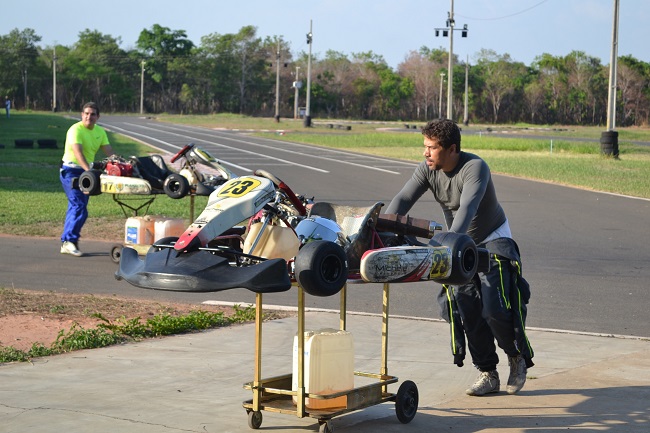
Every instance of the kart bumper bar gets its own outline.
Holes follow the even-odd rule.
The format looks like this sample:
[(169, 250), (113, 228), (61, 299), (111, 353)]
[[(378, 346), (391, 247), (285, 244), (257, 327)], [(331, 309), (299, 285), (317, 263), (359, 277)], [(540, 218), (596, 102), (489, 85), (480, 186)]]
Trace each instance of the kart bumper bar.
[(244, 288), (257, 293), (265, 293), (286, 291), (291, 288), (291, 281), (288, 273), (286, 260), (282, 259), (270, 259), (256, 265), (239, 267), (230, 265), (227, 259), (207, 251), (179, 252), (171, 248), (151, 249), (142, 261), (135, 250), (126, 246), (122, 251), (119, 268), (115, 275), (116, 279), (126, 281), (135, 286), (148, 289), (187, 292), (214, 292), (236, 288)]

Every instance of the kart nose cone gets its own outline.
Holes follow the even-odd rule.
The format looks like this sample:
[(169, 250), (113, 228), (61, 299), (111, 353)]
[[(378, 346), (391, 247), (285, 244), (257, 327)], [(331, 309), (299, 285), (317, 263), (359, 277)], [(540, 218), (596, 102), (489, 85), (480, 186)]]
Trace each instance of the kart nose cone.
[(311, 241), (320, 240), (343, 243), (346, 237), (343, 235), (341, 227), (334, 221), (323, 217), (314, 216), (302, 220), (296, 227), (296, 232), (302, 244), (305, 244)]

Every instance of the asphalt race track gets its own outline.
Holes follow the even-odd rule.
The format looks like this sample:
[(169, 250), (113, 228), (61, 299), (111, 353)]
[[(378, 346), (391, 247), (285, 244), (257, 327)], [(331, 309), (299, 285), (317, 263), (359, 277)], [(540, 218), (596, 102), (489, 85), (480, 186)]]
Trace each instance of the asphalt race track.
[[(650, 286), (650, 201), (495, 175), (497, 194), (508, 215), (513, 233), (522, 251), (524, 275), (531, 284), (532, 298), (529, 307), (528, 326), (582, 332), (650, 337)], [(410, 176), (414, 167), (412, 163), (253, 137), (244, 133), (159, 123), (147, 118), (102, 116), (100, 123), (113, 132), (122, 133), (173, 154), (190, 141), (206, 149), (237, 174), (246, 174), (256, 169), (264, 169), (279, 177), (297, 193), (314, 196), (316, 200), (361, 206), (381, 201), (387, 203)], [(115, 280), (113, 276), (116, 266), (109, 258), (110, 243), (82, 240), (83, 251), (89, 254), (79, 259), (59, 254), (59, 239), (0, 237), (0, 287), (116, 295), (191, 302), (211, 300), (245, 303), (254, 303), (254, 294), (244, 289), (202, 294), (143, 290)], [(433, 283), (392, 284), (390, 309), (391, 315), (438, 318), (436, 296), (441, 287)], [(381, 286), (376, 284), (350, 284), (349, 289), (348, 310), (377, 313), (381, 312)], [(443, 221), (438, 205), (427, 195), (412, 211), (411, 216)], [(296, 305), (296, 290), (265, 295), (263, 302), (276, 305)], [(307, 307), (338, 308), (338, 296), (317, 298), (306, 295)], [(414, 141), (421, 137), (414, 133)]]

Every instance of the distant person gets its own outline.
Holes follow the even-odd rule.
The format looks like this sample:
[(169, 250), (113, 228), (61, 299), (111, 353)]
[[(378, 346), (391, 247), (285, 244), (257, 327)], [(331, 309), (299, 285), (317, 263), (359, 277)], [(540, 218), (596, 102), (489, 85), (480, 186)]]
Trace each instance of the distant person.
[(8, 118), (10, 117), (11, 101), (8, 96), (6, 96), (5, 101), (6, 117)]
[(506, 391), (514, 395), (525, 385), (527, 368), (533, 367), (533, 352), (525, 332), (525, 322), (530, 289), (521, 274), (521, 261), (518, 247), (513, 239), (506, 214), (498, 201), (488, 165), (479, 156), (461, 151), (461, 133), (456, 123), (447, 119), (440, 119), (429, 122), (422, 130), (425, 160), (418, 165), (412, 176), (387, 207), (386, 213), (406, 215), (419, 198), (429, 190), (440, 205), (449, 231), (468, 234), (478, 246), (487, 248), (490, 253), (490, 271), (480, 272), (467, 284), (456, 286), (443, 285), (441, 294), (444, 316), (451, 323), (455, 363), (462, 367), (465, 354), (465, 334), (473, 364), (480, 372), (477, 382), (465, 391), (468, 395), (479, 396), (500, 391), (500, 380), (497, 370), (498, 358), (495, 342), (507, 354), (510, 370)]
[(78, 178), (83, 172), (91, 169), (97, 151), (101, 148), (107, 156), (113, 155), (113, 150), (109, 143), (107, 135), (104, 129), (96, 124), (100, 115), (98, 105), (93, 102), (88, 102), (83, 106), (81, 114), (81, 121), (76, 123), (69, 128), (66, 135), (65, 148), (61, 164), (60, 177), (63, 188), (68, 200), (68, 206), (61, 238), (61, 254), (68, 254), (78, 257), (83, 255), (78, 245), (81, 230), (88, 216), (87, 205), (89, 199), (88, 195), (73, 187), (73, 178)]

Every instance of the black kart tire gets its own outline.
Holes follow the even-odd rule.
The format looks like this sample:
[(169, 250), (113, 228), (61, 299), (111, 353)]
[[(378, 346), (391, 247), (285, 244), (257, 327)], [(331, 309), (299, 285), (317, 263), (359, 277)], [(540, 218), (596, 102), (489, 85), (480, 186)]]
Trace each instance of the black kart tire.
[(18, 148), (33, 148), (33, 139), (15, 139), (15, 147)]
[(466, 284), (473, 278), (477, 271), (479, 262), (478, 251), (475, 243), (468, 235), (464, 234), (449, 232), (435, 234), (429, 243), (432, 245), (440, 245), (449, 247), (452, 253), (451, 264), (451, 273), (449, 277), (442, 279), (435, 279), (436, 282), (446, 284), (457, 285)]
[(37, 141), (39, 149), (57, 149), (57, 140), (55, 139), (38, 139)]
[(307, 293), (314, 296), (323, 297), (331, 296), (337, 294), (343, 287), (347, 281), (348, 271), (348, 266), (345, 252), (342, 247), (335, 243), (330, 241), (313, 241), (304, 245), (298, 253), (295, 259), (295, 276), (298, 283)]
[(92, 169), (83, 172), (80, 176), (78, 182), (79, 188), (81, 192), (86, 193), (91, 196), (93, 196), (101, 194), (101, 171)]
[(401, 423), (406, 424), (412, 420), (416, 414), (419, 401), (419, 393), (416, 384), (411, 381), (405, 381), (400, 386), (396, 394), (395, 403), (396, 416)]
[(190, 186), (188, 180), (183, 176), (177, 173), (171, 173), (165, 180), (163, 185), (163, 189), (166, 195), (173, 199), (179, 199), (183, 198), (189, 194), (190, 190)]

